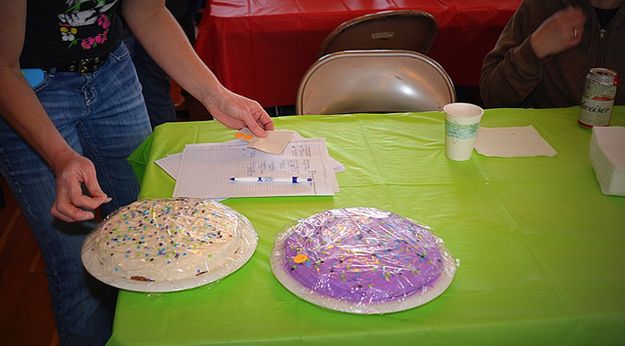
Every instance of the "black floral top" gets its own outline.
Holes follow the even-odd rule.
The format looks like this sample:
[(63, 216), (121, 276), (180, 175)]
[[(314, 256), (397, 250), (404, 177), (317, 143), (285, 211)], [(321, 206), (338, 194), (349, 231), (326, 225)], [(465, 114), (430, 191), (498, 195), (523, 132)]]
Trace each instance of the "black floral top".
[(22, 68), (33, 67), (45, 68), (65, 66), (78, 59), (99, 56), (103, 55), (115, 49), (120, 42), (122, 33), (122, 23), (117, 13), (121, 0), (28, 0), (26, 31), (25, 41), (20, 60)]

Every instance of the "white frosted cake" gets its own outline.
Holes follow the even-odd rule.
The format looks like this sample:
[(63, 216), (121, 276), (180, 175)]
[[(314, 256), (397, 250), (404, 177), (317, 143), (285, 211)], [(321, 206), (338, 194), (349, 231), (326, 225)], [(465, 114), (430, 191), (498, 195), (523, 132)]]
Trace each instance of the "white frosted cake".
[(110, 285), (131, 290), (146, 291), (172, 291), (190, 288), (218, 280), (239, 268), (250, 258), (257, 244), (257, 236), (250, 223), (243, 215), (220, 203), (209, 200), (180, 198), (137, 201), (120, 209), (106, 218), (87, 238), (82, 249), (82, 260), (86, 268), (93, 276)]

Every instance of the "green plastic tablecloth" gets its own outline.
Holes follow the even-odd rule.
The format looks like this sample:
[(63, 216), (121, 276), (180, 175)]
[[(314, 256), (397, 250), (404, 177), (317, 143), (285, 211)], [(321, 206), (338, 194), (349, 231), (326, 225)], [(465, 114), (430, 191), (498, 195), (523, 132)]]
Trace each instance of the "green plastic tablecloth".
[[(468, 345), (579, 345), (625, 344), (625, 197), (603, 196), (588, 157), (591, 131), (577, 126), (578, 108), (560, 109), (487, 109), (481, 126), (498, 127), (533, 125), (558, 153), (555, 157), (509, 158), (484, 157), (474, 152), (470, 161), (454, 162), (444, 157), (444, 118), (441, 112), (282, 117), (273, 119), (277, 128), (295, 130), (305, 137), (325, 137), (331, 155), (347, 168), (337, 176), (341, 191), (334, 196), (241, 198), (223, 201), (249, 218), (259, 235), (259, 246), (250, 261), (239, 270), (216, 283), (186, 291), (160, 294), (120, 291), (111, 345)], [(327, 310), (301, 300), (285, 289), (272, 275), (269, 260), (275, 236), (297, 220), (327, 209), (364, 206), (389, 210), (431, 226), (461, 264), (449, 289), (435, 300), (411, 310), (384, 315), (355, 315)], [(215, 122), (170, 123), (157, 128), (153, 134), (130, 158), (142, 182), (141, 198), (171, 197), (175, 181), (152, 162), (166, 155), (182, 151), (185, 143), (218, 142), (232, 139), (234, 132)], [(615, 107), (611, 125), (625, 125), (625, 107)]]

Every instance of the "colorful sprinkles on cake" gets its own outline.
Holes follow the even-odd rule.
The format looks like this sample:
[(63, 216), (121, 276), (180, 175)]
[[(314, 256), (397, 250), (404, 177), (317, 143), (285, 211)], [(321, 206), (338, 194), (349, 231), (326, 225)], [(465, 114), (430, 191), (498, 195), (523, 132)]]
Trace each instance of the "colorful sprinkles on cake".
[(371, 208), (350, 208), (330, 210), (314, 215), (301, 221), (290, 229), (283, 243), (284, 250), (283, 268), (295, 280), (315, 293), (335, 299), (357, 303), (380, 303), (404, 299), (425, 289), (440, 276), (443, 269), (442, 255), (437, 239), (430, 233), (429, 228), (393, 213)]
[(126, 273), (131, 280), (150, 282), (161, 280), (172, 280), (191, 275), (199, 275), (210, 270), (213, 263), (233, 255), (240, 245), (239, 218), (233, 211), (218, 203), (206, 200), (182, 199), (148, 200), (136, 202), (117, 211), (105, 220), (92, 248), (93, 254), (97, 256), (104, 251), (109, 258), (100, 258), (99, 262), (103, 266), (109, 265), (114, 273)]

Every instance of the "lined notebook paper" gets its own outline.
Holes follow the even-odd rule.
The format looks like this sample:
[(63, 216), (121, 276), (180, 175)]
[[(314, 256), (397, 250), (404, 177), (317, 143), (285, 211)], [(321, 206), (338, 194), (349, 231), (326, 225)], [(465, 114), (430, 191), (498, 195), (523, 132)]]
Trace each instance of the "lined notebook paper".
[[(187, 145), (180, 158), (180, 162), (176, 173), (176, 184), (173, 197), (217, 198), (242, 197), (314, 195), (333, 195), (338, 189), (335, 173), (336, 162), (329, 157), (324, 139), (301, 139), (292, 141), (280, 155), (265, 153), (249, 147), (243, 142), (209, 143)], [(313, 181), (295, 184), (283, 183), (256, 183), (234, 182), (229, 179), (236, 176), (313, 177)]]

